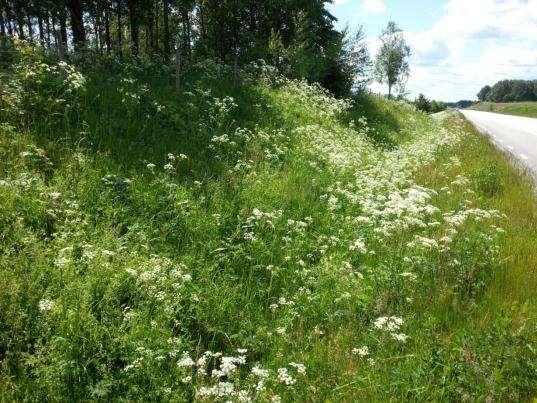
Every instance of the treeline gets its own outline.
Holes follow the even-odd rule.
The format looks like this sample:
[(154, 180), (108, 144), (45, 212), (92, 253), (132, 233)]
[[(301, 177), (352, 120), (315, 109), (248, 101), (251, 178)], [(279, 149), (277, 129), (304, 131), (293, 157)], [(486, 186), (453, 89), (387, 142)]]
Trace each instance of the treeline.
[(417, 109), (427, 113), (437, 113), (446, 110), (447, 107), (445, 103), (441, 101), (429, 100), (424, 94), (420, 94), (413, 102)]
[(345, 95), (355, 86), (362, 86), (366, 83), (365, 73), (371, 63), (361, 30), (351, 39), (334, 28), (335, 18), (324, 7), (329, 0), (35, 0), (0, 0), (0, 35), (4, 38), (18, 38), (37, 43), (62, 57), (70, 54), (93, 51), (104, 55), (160, 58), (164, 63), (180, 59), (183, 68), (193, 61), (213, 58), (232, 66), (239, 66), (262, 59), (279, 68), (282, 73), (294, 78), (304, 78), (311, 82), (318, 82), (337, 95)]
[(502, 80), (493, 85), (492, 87), (487, 85), (481, 89), (477, 96), (480, 101), (497, 102), (514, 102), (537, 101), (537, 80)]

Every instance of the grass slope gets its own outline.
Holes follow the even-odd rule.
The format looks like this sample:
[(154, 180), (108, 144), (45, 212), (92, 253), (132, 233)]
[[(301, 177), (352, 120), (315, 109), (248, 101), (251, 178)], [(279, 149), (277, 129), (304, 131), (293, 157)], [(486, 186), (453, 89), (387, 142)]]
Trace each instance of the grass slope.
[(180, 96), (174, 92), (168, 72), (155, 65), (111, 64), (80, 72), (73, 67), (43, 60), (31, 49), (22, 49), (20, 63), (2, 76), (0, 111), (0, 277), (0, 394), (7, 399), (50, 400), (120, 399), (135, 400), (389, 400), (525, 399), (537, 394), (535, 249), (537, 209), (529, 183), (510, 168), (504, 158), (456, 114), (443, 114), (434, 120), (405, 103), (377, 99), (335, 100), (318, 88), (276, 77), (266, 66), (245, 70), (238, 84), (228, 68), (208, 62), (192, 69)]
[(499, 113), (511, 115), (523, 116), (537, 118), (537, 102), (524, 102), (502, 103), (483, 102), (479, 102), (470, 108), (475, 110)]

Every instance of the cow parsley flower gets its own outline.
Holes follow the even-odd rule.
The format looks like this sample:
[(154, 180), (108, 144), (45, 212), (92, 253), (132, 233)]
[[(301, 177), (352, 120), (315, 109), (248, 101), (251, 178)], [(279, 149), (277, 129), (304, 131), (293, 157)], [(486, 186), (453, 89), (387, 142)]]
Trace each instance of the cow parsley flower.
[(39, 307), (40, 311), (46, 312), (47, 311), (51, 311), (54, 307), (54, 302), (48, 299), (44, 299), (39, 301)]
[(354, 348), (352, 349), (352, 353), (361, 357), (364, 357), (369, 355), (369, 349), (367, 346), (363, 346), (359, 348)]
[(283, 367), (282, 368), (278, 368), (277, 372), (278, 374), (277, 378), (279, 382), (288, 386), (290, 386), (296, 383), (296, 381), (289, 373), (287, 368)]
[(408, 338), (409, 337), (405, 334), (401, 333), (392, 333), (392, 338), (397, 341), (404, 343)]
[(183, 355), (181, 359), (177, 362), (177, 366), (180, 367), (191, 367), (195, 365), (195, 363), (191, 358), (187, 352), (183, 352)]
[(299, 373), (304, 375), (306, 372), (306, 367), (305, 365), (300, 363), (291, 362), (290, 361), (289, 366), (294, 367), (297, 371)]
[(269, 375), (269, 371), (265, 369), (263, 369), (257, 366), (255, 366), (251, 369), (251, 373), (254, 375), (259, 377), (260, 378), (267, 378)]
[(351, 251), (355, 251), (359, 252), (363, 254), (367, 253), (367, 249), (365, 244), (363, 240), (359, 239), (356, 239), (354, 242), (353, 241), (349, 247), (350, 252)]

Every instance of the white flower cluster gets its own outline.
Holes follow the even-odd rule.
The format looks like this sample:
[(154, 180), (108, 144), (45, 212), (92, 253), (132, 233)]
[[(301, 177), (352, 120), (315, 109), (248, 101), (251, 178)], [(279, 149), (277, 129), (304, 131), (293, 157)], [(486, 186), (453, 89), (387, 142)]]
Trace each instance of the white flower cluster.
[(395, 340), (400, 342), (404, 342), (407, 340), (408, 336), (403, 333), (397, 333), (404, 322), (402, 318), (393, 316), (386, 317), (380, 317), (375, 320), (373, 324), (376, 329), (385, 331), (390, 333), (391, 337)]
[[(195, 380), (198, 385), (197, 392), (197, 398), (234, 398), (240, 401), (250, 401), (266, 390), (266, 383), (270, 381), (288, 386), (296, 385), (297, 379), (290, 373), (290, 368), (298, 375), (306, 375), (306, 366), (300, 363), (291, 362), (287, 365), (291, 368), (284, 367), (278, 368), (275, 374), (271, 378), (271, 371), (256, 365), (251, 368), (249, 377), (245, 380), (239, 378), (239, 367), (247, 364), (246, 349), (237, 349), (238, 356), (225, 356), (220, 352), (206, 351), (195, 361), (188, 352), (183, 352), (181, 357), (177, 362), (177, 366), (183, 370), (185, 374), (182, 379), (182, 383), (189, 383)], [(209, 377), (207, 373), (209, 366), (213, 367)], [(240, 381), (242, 389), (236, 386)]]
[(53, 301), (48, 299), (42, 299), (44, 300), (40, 300), (38, 306), (39, 306), (39, 310), (44, 312), (49, 311), (50, 311), (54, 308), (54, 304), (55, 305)]
[(163, 302), (163, 309), (168, 312), (171, 313), (181, 294), (181, 290), (192, 280), (192, 276), (187, 272), (187, 268), (184, 264), (172, 262), (169, 258), (152, 255), (149, 260), (143, 261), (140, 265), (126, 270), (136, 281), (141, 291), (145, 292), (147, 296), (156, 302)]

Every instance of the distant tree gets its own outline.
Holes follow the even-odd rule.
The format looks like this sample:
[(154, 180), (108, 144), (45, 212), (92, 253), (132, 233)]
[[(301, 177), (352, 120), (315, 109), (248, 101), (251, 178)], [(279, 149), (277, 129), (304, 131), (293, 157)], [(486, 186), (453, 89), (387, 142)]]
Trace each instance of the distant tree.
[(433, 100), (429, 100), (424, 94), (420, 94), (413, 102), (417, 109), (427, 113), (436, 113), (446, 110), (447, 106), (444, 102)]
[(411, 50), (403, 36), (403, 31), (393, 22), (389, 22), (387, 26), (383, 31), (379, 38), (381, 42), (381, 46), (376, 58), (375, 65), (375, 75), (379, 83), (386, 83), (388, 86), (388, 94), (390, 98), (392, 94), (392, 89), (396, 84), (402, 93), (409, 75), (409, 66), (408, 59), (411, 54)]
[(481, 89), (477, 95), (477, 96), (480, 101), (484, 101), (488, 100), (488, 98), (492, 89), (488, 84)]
[[(514, 102), (533, 101), (537, 101), (537, 80), (503, 80), (499, 81), (491, 87), (487, 86), (482, 89), (478, 95), (479, 100), (485, 100), (493, 102)], [(487, 87), (490, 89), (484, 98), (483, 94)]]
[(445, 103), (441, 101), (432, 100), (431, 103), (430, 113), (436, 113), (441, 112), (447, 109), (447, 107)]
[(419, 95), (414, 102), (414, 104), (416, 108), (422, 111), (427, 113), (431, 112), (431, 102), (426, 98), (424, 94), (419, 94)]

